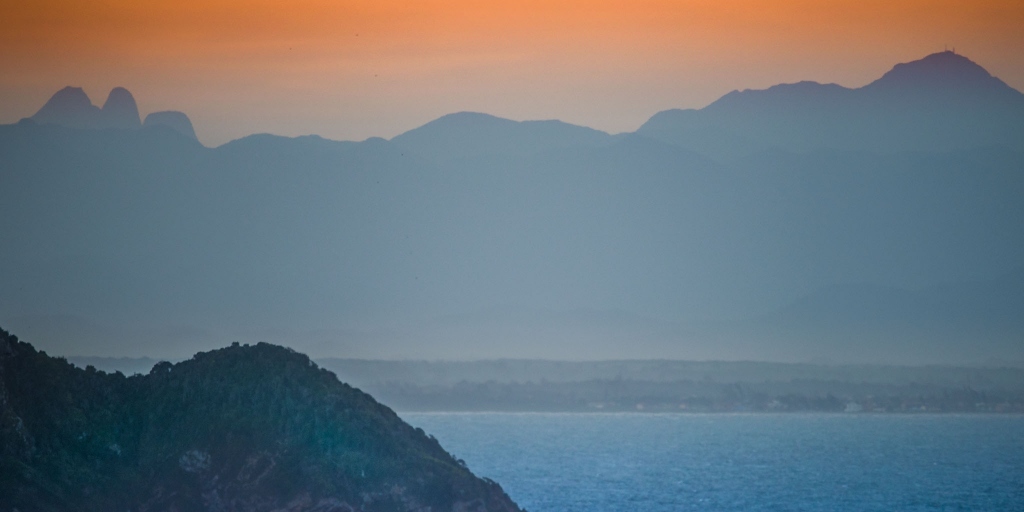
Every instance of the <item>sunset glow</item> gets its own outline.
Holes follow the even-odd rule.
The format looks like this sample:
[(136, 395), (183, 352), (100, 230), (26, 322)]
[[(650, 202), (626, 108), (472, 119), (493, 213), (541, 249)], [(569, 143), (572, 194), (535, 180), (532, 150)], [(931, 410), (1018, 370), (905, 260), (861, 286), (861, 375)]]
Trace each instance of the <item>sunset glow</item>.
[(155, 1), (151, 2), (38, 0), (0, 6), (4, 28), (0, 34), (0, 122), (9, 123), (33, 114), (53, 92), (66, 85), (83, 86), (95, 103), (102, 103), (111, 87), (125, 86), (135, 94), (143, 113), (173, 108), (190, 114), (203, 143), (213, 146), (256, 131), (293, 135), (312, 133), (338, 139), (392, 136), (450, 112), (472, 110), (517, 119), (555, 118), (612, 132), (633, 130), (660, 109), (702, 107), (733, 89), (762, 88), (776, 83), (814, 80), (858, 87), (881, 75), (895, 62), (906, 62), (952, 46), (1016, 88), (1024, 88), (1024, 4), (1014, 0), (963, 1), (882, 1), (738, 0), (538, 2), (425, 1)]

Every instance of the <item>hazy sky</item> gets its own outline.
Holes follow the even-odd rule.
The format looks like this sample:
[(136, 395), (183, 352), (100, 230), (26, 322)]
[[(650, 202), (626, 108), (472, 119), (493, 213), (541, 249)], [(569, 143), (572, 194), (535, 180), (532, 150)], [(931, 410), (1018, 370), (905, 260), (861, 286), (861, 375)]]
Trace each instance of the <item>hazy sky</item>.
[(551, 1), (313, 0), (146, 0), (0, 0), (0, 124), (33, 114), (53, 92), (66, 85), (82, 86), (98, 105), (113, 86), (125, 86), (135, 94), (142, 112), (181, 109), (191, 116), (201, 140), (213, 146), (257, 131), (291, 135), (314, 133), (337, 139), (388, 138), (452, 111), (481, 111), (514, 119), (556, 118), (612, 132), (632, 131), (658, 110), (704, 106), (732, 89), (755, 88), (807, 79), (854, 87), (864, 85), (898, 62), (910, 61), (952, 46), (1016, 88), (1024, 90), (1024, 3), (1018, 0), (944, 1), (801, 0)]

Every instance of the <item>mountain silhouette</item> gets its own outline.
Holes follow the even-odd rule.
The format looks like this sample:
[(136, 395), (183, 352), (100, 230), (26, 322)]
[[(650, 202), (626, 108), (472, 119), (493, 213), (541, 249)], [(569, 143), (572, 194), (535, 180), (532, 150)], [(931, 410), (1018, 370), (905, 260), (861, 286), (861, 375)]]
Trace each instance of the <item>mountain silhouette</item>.
[(103, 129), (136, 130), (145, 127), (163, 126), (171, 129), (191, 139), (196, 140), (194, 129), (188, 117), (183, 113), (174, 111), (154, 112), (147, 116), (145, 124), (140, 121), (140, 114), (134, 96), (124, 87), (116, 87), (111, 90), (102, 108), (94, 106), (82, 88), (66, 87), (53, 95), (41, 109), (28, 119), (40, 124), (53, 124), (71, 128), (99, 130)]
[(100, 125), (104, 127), (123, 129), (138, 129), (142, 126), (137, 105), (134, 98), (128, 90), (121, 87), (116, 87), (110, 92), (106, 101), (101, 109), (102, 118)]
[(190, 139), (198, 140), (191, 122), (187, 115), (178, 111), (162, 111), (148, 114), (141, 126), (149, 128), (159, 126), (167, 127), (184, 136)]
[(578, 147), (596, 147), (609, 143), (613, 138), (604, 132), (555, 120), (519, 122), (479, 113), (462, 112), (444, 116), (393, 138), (394, 143), (432, 161), (441, 162), (485, 155), (500, 156), (525, 156), (559, 148)]
[(83, 89), (69, 86), (62, 89), (52, 96), (31, 119), (39, 123), (48, 123), (77, 128), (95, 128), (99, 126), (100, 109), (93, 105)]
[(462, 463), (421, 430), (406, 424), (392, 411), (291, 349), (267, 344), (233, 346), (200, 354), (180, 363), (159, 362), (145, 375), (105, 374), (90, 366), (81, 370), (0, 330), (0, 473), (0, 506), (5, 510), (227, 510), (240, 512), (273, 510), (312, 511), (392, 511), (427, 510), (516, 512), (520, 510), (495, 482), (476, 478)]
[(913, 62), (897, 64), (880, 78), (864, 87), (865, 92), (889, 91), (893, 93), (912, 95), (919, 95), (925, 92), (945, 92), (951, 102), (958, 98), (981, 97), (986, 100), (1021, 101), (1021, 94), (966, 57), (950, 51), (943, 51)]
[(777, 85), (764, 90), (734, 91), (700, 110), (670, 110), (658, 113), (640, 128), (637, 133), (697, 151), (721, 160), (733, 159), (774, 148), (790, 151), (812, 151), (818, 149), (882, 152), (917, 151), (940, 151), (1000, 144), (1017, 150), (1024, 149), (1024, 96), (965, 57), (949, 52), (941, 52), (910, 63), (899, 64), (876, 81), (857, 89), (812, 82)]
[[(963, 294), (963, 301), (921, 299), (920, 293), (951, 283), (985, 286), (1011, 298), (1020, 282), (1006, 277), (1024, 261), (1024, 151), (1014, 148), (1012, 107), (1017, 96), (961, 56), (939, 54), (880, 79), (883, 85), (855, 89), (805, 82), (730, 94), (704, 109), (661, 113), (636, 133), (613, 135), (556, 121), (518, 122), (475, 113), (452, 114), (396, 137), (355, 142), (258, 134), (209, 149), (161, 125), (126, 131), (77, 129), (37, 123), (0, 126), (0, 232), (1, 288), (20, 292), (0, 296), (0, 320), (49, 348), (107, 347), (75, 355), (186, 356), (157, 350), (200, 350), (219, 339), (254, 339), (290, 344), (324, 355), (382, 358), (604, 357), (743, 358), (745, 354), (799, 361), (807, 346), (844, 346), (844, 357), (861, 362), (893, 362), (1021, 359), (1022, 325), (983, 314), (993, 306), (983, 293)], [(877, 344), (871, 304), (892, 304), (892, 332), (928, 333), (925, 318), (950, 318), (931, 351), (925, 335)], [(835, 288), (854, 292), (811, 300), (828, 319), (845, 309), (846, 321), (811, 325), (807, 315), (786, 311), (803, 298)], [(953, 73), (971, 86), (946, 87), (909, 87), (890, 85)], [(608, 321), (586, 328), (590, 319), (603, 313)]]

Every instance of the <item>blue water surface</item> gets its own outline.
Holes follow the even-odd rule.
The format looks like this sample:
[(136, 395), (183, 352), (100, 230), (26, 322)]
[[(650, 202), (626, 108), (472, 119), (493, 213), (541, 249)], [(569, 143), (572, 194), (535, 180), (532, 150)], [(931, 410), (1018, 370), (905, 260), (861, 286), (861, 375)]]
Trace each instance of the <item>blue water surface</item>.
[(497, 480), (517, 503), (530, 512), (666, 511), (1024, 511), (1024, 417), (1013, 415), (688, 414), (417, 413), (404, 413), (403, 419), (435, 436), (448, 451), (462, 459), (475, 474)]

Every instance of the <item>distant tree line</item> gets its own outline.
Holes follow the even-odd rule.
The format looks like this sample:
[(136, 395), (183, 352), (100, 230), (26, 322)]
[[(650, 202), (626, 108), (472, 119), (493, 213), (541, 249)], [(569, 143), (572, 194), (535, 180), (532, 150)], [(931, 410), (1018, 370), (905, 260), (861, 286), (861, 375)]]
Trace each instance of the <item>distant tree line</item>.
[(607, 379), (576, 382), (461, 382), (448, 386), (427, 386), (395, 381), (371, 385), (368, 391), (393, 408), (410, 411), (554, 411), (577, 412), (623, 411), (644, 412), (840, 412), (909, 413), (1024, 413), (1024, 390), (977, 390), (967, 386), (945, 386), (934, 384), (880, 384), (809, 380), (720, 383), (716, 382), (684, 380), (669, 382)]

